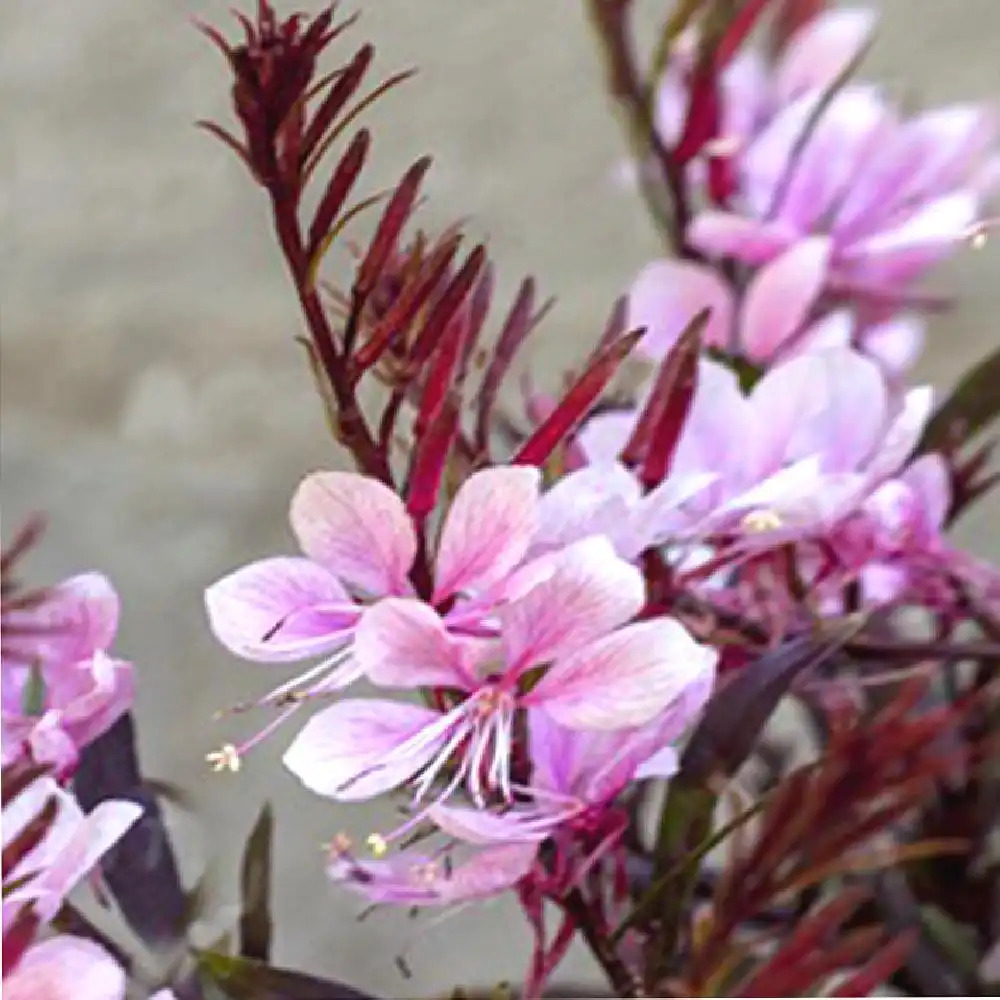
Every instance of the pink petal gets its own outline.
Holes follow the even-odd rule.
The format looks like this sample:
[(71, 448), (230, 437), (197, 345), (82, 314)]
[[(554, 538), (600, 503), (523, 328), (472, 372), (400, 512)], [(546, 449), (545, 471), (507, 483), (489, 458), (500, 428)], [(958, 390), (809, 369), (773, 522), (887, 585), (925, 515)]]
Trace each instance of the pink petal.
[(695, 217), (688, 231), (688, 238), (692, 246), (713, 257), (731, 257), (753, 264), (763, 264), (785, 251), (799, 239), (800, 235), (795, 229), (780, 222), (769, 222), (720, 211), (703, 211)]
[[(441, 748), (449, 731), (440, 726), (442, 715), (417, 705), (379, 700), (342, 700), (312, 717), (285, 753), (283, 762), (311, 791), (343, 801), (357, 801), (375, 797), (404, 783), (425, 765)], [(422, 731), (429, 737), (411, 752), (400, 753), (398, 749)]]
[(865, 353), (874, 358), (890, 377), (902, 377), (913, 367), (922, 350), (926, 333), (926, 323), (919, 317), (912, 315), (900, 315), (865, 330), (860, 340)]
[(360, 611), (351, 601), (338, 579), (322, 566), (306, 558), (275, 557), (250, 564), (221, 579), (205, 592), (205, 601), (210, 625), (217, 639), (234, 654), (251, 660), (269, 662), (293, 661), (330, 651), (343, 642), (357, 621)]
[(855, 322), (852, 313), (846, 309), (840, 309), (827, 315), (809, 327), (805, 332), (781, 353), (781, 360), (786, 361), (800, 354), (835, 349), (849, 348), (852, 344)]
[(635, 770), (635, 780), (641, 780), (662, 779), (672, 777), (678, 770), (680, 761), (676, 748), (668, 746), (657, 751)]
[(382, 861), (357, 861), (353, 859), (335, 858), (328, 867), (329, 876), (339, 882), (343, 882), (373, 902), (383, 902), (414, 906), (437, 906), (458, 904), (487, 898), (511, 888), (530, 871), (537, 855), (537, 843), (517, 843), (490, 847), (477, 852), (466, 862), (451, 866), (407, 850)]
[[(485, 810), (437, 805), (429, 809), (429, 818), (446, 834), (467, 843), (483, 845), (497, 843), (509, 843), (513, 841), (530, 841), (539, 842), (545, 839), (556, 824), (555, 817), (543, 817), (539, 823), (537, 814), (524, 814), (521, 810), (514, 809), (502, 814)], [(528, 817), (534, 818), (534, 823)]]
[(825, 238), (811, 238), (803, 241), (759, 271), (747, 289), (741, 312), (741, 345), (744, 353), (753, 360), (762, 362), (771, 359), (803, 326), (825, 282), (832, 244)]
[(563, 477), (543, 495), (539, 507), (540, 525), (533, 546), (543, 549), (563, 547), (593, 534), (607, 533), (628, 518), (631, 507), (640, 501), (641, 491), (636, 478), (618, 462), (588, 466)]
[(373, 595), (408, 593), (407, 575), (415, 557), (417, 542), (412, 523), (399, 496), (375, 479), (349, 472), (318, 472), (306, 477), (300, 485), (292, 501), (290, 513), (291, 524), (303, 552), (347, 583)]
[(568, 548), (557, 561), (554, 574), (520, 600), (500, 610), (507, 669), (515, 673), (571, 652), (632, 618), (644, 606), (645, 590), (642, 576), (638, 569), (616, 556), (610, 543), (604, 537), (591, 537)]
[(557, 661), (521, 703), (530, 706), (543, 706), (555, 721), (572, 728), (617, 729), (640, 726), (654, 718), (685, 692), (689, 685), (707, 669), (713, 668), (718, 655), (714, 650), (698, 644), (678, 622), (663, 618), (629, 625)]
[(459, 643), (449, 635), (442, 620), (432, 608), (420, 601), (400, 598), (385, 598), (365, 613), (356, 631), (354, 646), (354, 655), (360, 667), (373, 683), (388, 687), (416, 688), (423, 686), (449, 686), (468, 687), (467, 680), (461, 669), (461, 652)]
[(877, 19), (875, 12), (867, 8), (841, 8), (827, 11), (811, 20), (790, 39), (784, 50), (778, 67), (774, 86), (776, 99), (779, 104), (786, 104), (810, 90), (827, 91), (859, 56), (872, 35)]
[(132, 705), (135, 687), (132, 666), (127, 662), (113, 659), (102, 652), (96, 652), (92, 658), (49, 672), (46, 680), (49, 705), (59, 710), (62, 726), (78, 748), (82, 749), (104, 733)]
[(635, 424), (636, 414), (630, 410), (625, 412), (611, 412), (600, 414), (589, 419), (577, 435), (576, 442), (581, 448), (589, 462), (607, 465), (615, 463), (627, 443)]
[(4, 977), (3, 993), (6, 1000), (123, 1000), (126, 989), (126, 978), (124, 970), (107, 952), (94, 942), (70, 935), (58, 935), (34, 945), (25, 953), (12, 975)]
[(860, 583), (863, 602), (867, 605), (877, 605), (890, 604), (896, 601), (906, 589), (907, 575), (903, 567), (886, 563), (875, 563), (867, 564), (860, 573)]
[(451, 505), (444, 523), (438, 548), (434, 602), (460, 592), (484, 590), (498, 583), (523, 560), (537, 528), (540, 475), (538, 469), (526, 467), (505, 467), (484, 470), (474, 474), (462, 485)]
[(728, 345), (733, 315), (732, 293), (715, 271), (700, 265), (661, 259), (648, 265), (640, 273), (630, 289), (628, 301), (627, 328), (632, 329), (643, 327), (647, 330), (639, 345), (639, 350), (647, 357), (658, 360), (665, 356), (682, 332), (701, 310), (710, 308), (711, 312), (704, 336), (705, 344), (722, 347)]
[(907, 467), (900, 477), (901, 481), (911, 489), (921, 504), (927, 528), (936, 531), (942, 529), (952, 501), (951, 478), (947, 464), (941, 455), (933, 453), (921, 456)]
[(900, 410), (884, 429), (882, 439), (878, 449), (870, 458), (865, 471), (872, 482), (895, 474), (914, 451), (933, 409), (933, 389), (929, 386), (920, 386), (907, 392)]

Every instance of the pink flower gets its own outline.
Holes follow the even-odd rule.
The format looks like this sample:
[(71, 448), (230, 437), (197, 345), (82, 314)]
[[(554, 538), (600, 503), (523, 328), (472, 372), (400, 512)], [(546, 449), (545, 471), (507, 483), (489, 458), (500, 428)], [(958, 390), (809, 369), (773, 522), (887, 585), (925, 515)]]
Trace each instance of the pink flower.
[(85, 815), (71, 794), (63, 789), (51, 777), (40, 777), (14, 798), (3, 810), (3, 843), (5, 850), (42, 811), (49, 799), (56, 801), (56, 812), (52, 823), (39, 843), (18, 861), (4, 877), (3, 923), (5, 930), (19, 909), (30, 903), (41, 921), (48, 921), (55, 915), (66, 896), (91, 870), (99, 860), (142, 815), (142, 806), (123, 800), (107, 800)]
[[(418, 551), (418, 532), (400, 497), (377, 480), (349, 472), (320, 472), (306, 477), (293, 498), (289, 520), (305, 557), (277, 557), (250, 564), (212, 585), (204, 595), (210, 623), (217, 638), (231, 651), (250, 660), (282, 663), (333, 653), (329, 658), (269, 694), (263, 701), (279, 700), (307, 681), (316, 681), (304, 693), (313, 694), (340, 689), (360, 677), (365, 667), (348, 652), (364, 609), (386, 598), (406, 598), (414, 592), (409, 575)], [(524, 559), (537, 527), (540, 477), (536, 469), (524, 467), (486, 469), (470, 477), (456, 494), (440, 531), (436, 551), (433, 603), (455, 603), (452, 620), (473, 628), (495, 603), (507, 599), (530, 580), (516, 572)]]
[[(697, 644), (677, 621), (661, 618), (625, 625), (644, 606), (644, 586), (639, 570), (617, 558), (606, 539), (593, 537), (571, 547), (552, 560), (553, 574), (516, 600), (497, 609), (499, 638), (481, 639), (455, 636), (432, 609), (414, 600), (386, 600), (366, 614), (358, 630), (356, 654), (373, 683), (406, 689), (431, 686), (452, 692), (441, 709), (381, 700), (344, 700), (313, 717), (287, 752), (284, 762), (311, 790), (343, 800), (367, 799), (415, 779), (415, 802), (420, 803), (449, 764), (455, 766), (439, 802), (464, 784), (479, 807), (491, 796), (511, 800), (511, 759), (521, 710), (543, 707), (553, 720), (572, 729), (621, 730), (644, 725), (677, 701), (717, 654)], [(391, 836), (396, 838), (419, 821), (419, 813)]]
[(3, 611), (5, 639), (2, 663), (3, 685), (3, 761), (5, 765), (27, 751), (37, 762), (53, 764), (60, 772), (72, 771), (81, 749), (105, 732), (130, 705), (134, 696), (131, 664), (107, 655), (118, 627), (119, 600), (110, 582), (100, 574), (92, 573), (74, 577), (46, 591), (38, 603)]
[(123, 1000), (126, 989), (126, 977), (123, 969), (106, 951), (91, 941), (68, 935), (59, 935), (33, 945), (24, 954), (15, 970), (3, 980), (3, 993), (6, 1000)]
[[(878, 365), (846, 347), (802, 354), (768, 371), (747, 396), (742, 392), (732, 371), (707, 359), (700, 362), (698, 387), (672, 463), (671, 476), (716, 471), (719, 476), (686, 504), (687, 526), (678, 525), (677, 537), (734, 531), (767, 541), (766, 522), (799, 535), (826, 530), (861, 504), (868, 495), (900, 469), (913, 450), (929, 416), (932, 398), (929, 388), (912, 389), (900, 396), (891, 389)], [(616, 458), (631, 432), (635, 414), (617, 413), (595, 416), (577, 438), (589, 461), (602, 464)]]
[(740, 355), (761, 366), (769, 366), (806, 351), (854, 345), (880, 362), (888, 375), (901, 376), (917, 358), (923, 341), (923, 325), (916, 317), (902, 316), (859, 326), (848, 309), (820, 314), (819, 299), (827, 279), (832, 247), (829, 237), (812, 237), (798, 242), (761, 268), (739, 296), (716, 268), (689, 262), (662, 260), (646, 265), (631, 287), (628, 302), (628, 326), (634, 328), (644, 327), (647, 331), (637, 349), (655, 362), (664, 357), (695, 314), (708, 307), (711, 311), (705, 333), (705, 346)]

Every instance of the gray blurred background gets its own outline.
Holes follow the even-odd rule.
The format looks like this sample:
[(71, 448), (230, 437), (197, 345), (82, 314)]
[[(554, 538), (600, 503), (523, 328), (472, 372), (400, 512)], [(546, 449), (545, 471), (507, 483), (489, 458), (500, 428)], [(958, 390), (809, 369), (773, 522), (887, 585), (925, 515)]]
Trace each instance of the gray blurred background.
[[(385, 819), (375, 810), (334, 806), (310, 795), (279, 767), (290, 729), (252, 756), (239, 776), (209, 774), (203, 753), (242, 734), (246, 719), (212, 720), (213, 711), (276, 683), (283, 671), (236, 662), (214, 644), (204, 622), (200, 595), (207, 584), (246, 560), (291, 549), (286, 503), (303, 472), (344, 461), (329, 441), (295, 337), (299, 317), (268, 229), (264, 200), (234, 158), (190, 123), (200, 117), (227, 119), (227, 76), (217, 54), (189, 25), (190, 14), (225, 22), (226, 3), (189, 0), (6, 0), (0, 8), (0, 167), (2, 171), (2, 492), (4, 537), (32, 509), (49, 513), (52, 527), (30, 566), (37, 583), (94, 566), (113, 577), (126, 602), (118, 650), (137, 663), (142, 752), (148, 772), (175, 782), (191, 797), (196, 817), (177, 816), (190, 878), (206, 865), (212, 909), (235, 900), (236, 851), (265, 797), (277, 807), (278, 960), (340, 977), (384, 996), (418, 996), (519, 975), (528, 941), (512, 904), (479, 907), (427, 931), (401, 914), (376, 914), (359, 925), (357, 900), (324, 883), (320, 845), (341, 828), (362, 835)], [(424, 221), (432, 227), (468, 215), (473, 236), (486, 236), (498, 266), (502, 300), (527, 272), (560, 300), (534, 361), (550, 379), (598, 334), (610, 302), (660, 247), (637, 199), (612, 181), (623, 154), (580, 2), (556, 0), (356, 0), (364, 18), (344, 46), (375, 40), (381, 74), (417, 64), (421, 74), (368, 118), (376, 137), (370, 189), (390, 184), (418, 154), (434, 152)], [(1000, 0), (889, 0), (868, 68), (909, 106), (999, 94)], [(965, 252), (936, 276), (935, 286), (959, 292), (958, 310), (935, 321), (922, 373), (945, 387), (998, 337), (1000, 239), (979, 253)], [(985, 555), (1000, 556), (996, 505), (967, 518), (959, 535)], [(392, 959), (411, 938), (413, 981), (402, 980)], [(585, 956), (574, 954), (563, 978), (586, 979), (591, 971)]]

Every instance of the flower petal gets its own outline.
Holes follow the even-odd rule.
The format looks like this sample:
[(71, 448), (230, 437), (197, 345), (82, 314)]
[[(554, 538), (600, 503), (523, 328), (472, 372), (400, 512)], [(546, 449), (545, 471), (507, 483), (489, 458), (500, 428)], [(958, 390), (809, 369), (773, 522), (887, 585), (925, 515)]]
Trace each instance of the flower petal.
[(754, 361), (767, 362), (802, 328), (825, 282), (831, 251), (831, 242), (825, 238), (818, 237), (804, 240), (759, 271), (748, 287), (743, 304), (741, 318), (741, 345), (744, 353)]
[(725, 347), (729, 341), (733, 312), (732, 293), (715, 271), (702, 265), (666, 260), (649, 263), (640, 273), (629, 291), (627, 329), (645, 328), (646, 332), (637, 348), (647, 357), (656, 360), (663, 358), (694, 317), (705, 308), (711, 309), (703, 340), (710, 346)]
[(947, 464), (941, 455), (933, 453), (921, 456), (909, 465), (901, 475), (900, 480), (912, 490), (915, 496), (919, 498), (927, 529), (937, 531), (943, 528), (947, 514), (952, 502), (951, 479)]
[(932, 386), (921, 386), (909, 390), (904, 397), (902, 407), (883, 432), (882, 440), (877, 451), (868, 461), (866, 471), (870, 480), (874, 482), (896, 473), (913, 452), (917, 445), (933, 409), (934, 396)]
[(865, 330), (860, 340), (864, 351), (878, 362), (889, 377), (902, 377), (910, 370), (922, 351), (926, 333), (926, 324), (920, 317), (913, 315), (900, 315)]
[[(343, 801), (356, 801), (375, 797), (404, 783), (435, 755), (447, 738), (448, 730), (440, 727), (442, 716), (435, 711), (416, 705), (372, 699), (347, 699), (334, 704), (311, 718), (285, 753), (283, 762), (311, 791)], [(422, 731), (428, 734), (427, 741), (405, 754), (398, 749)]]
[(416, 688), (423, 686), (468, 686), (461, 668), (461, 652), (459, 642), (450, 636), (442, 620), (432, 608), (420, 601), (400, 598), (385, 598), (365, 613), (356, 631), (354, 646), (354, 655), (363, 672), (376, 684), (388, 687)]
[(217, 639), (230, 651), (247, 659), (266, 662), (287, 662), (321, 654), (335, 648), (344, 641), (357, 621), (361, 610), (351, 602), (339, 580), (322, 566), (308, 559), (292, 557), (275, 557), (252, 563), (226, 576), (206, 590), (205, 600), (210, 626)]
[(589, 462), (608, 465), (616, 463), (632, 432), (636, 419), (636, 413), (632, 411), (602, 413), (587, 420), (575, 439)]
[(774, 85), (776, 99), (779, 105), (785, 104), (812, 90), (828, 91), (859, 56), (872, 35), (877, 19), (876, 12), (867, 8), (841, 8), (827, 11), (809, 21), (790, 39), (783, 52), (777, 70)]
[(470, 844), (509, 843), (513, 841), (530, 841), (539, 842), (545, 839), (557, 822), (557, 816), (540, 816), (514, 809), (502, 814), (480, 809), (454, 807), (437, 804), (428, 811), (428, 816), (444, 833)]
[(638, 569), (616, 556), (610, 543), (604, 537), (592, 537), (570, 547), (558, 558), (554, 574), (519, 600), (499, 610), (508, 671), (516, 673), (566, 654), (599, 637), (632, 618), (641, 609), (645, 599), (645, 589), (642, 576)]
[(317, 472), (304, 478), (292, 500), (290, 518), (293, 530), (304, 553), (347, 583), (373, 595), (400, 594), (408, 592), (407, 574), (416, 555), (417, 541), (412, 523), (399, 496), (376, 479), (349, 472)]
[(764, 221), (726, 212), (711, 210), (699, 213), (692, 222), (687, 235), (691, 245), (712, 257), (731, 257), (753, 264), (763, 264), (789, 249), (801, 236), (795, 229), (781, 222)]
[(434, 602), (461, 592), (484, 590), (498, 583), (523, 560), (537, 528), (540, 475), (538, 469), (527, 467), (503, 467), (484, 470), (474, 474), (460, 488), (446, 516), (438, 548)]
[(58, 935), (33, 945), (26, 951), (13, 973), (4, 977), (3, 993), (6, 1000), (123, 1000), (126, 989), (126, 973), (109, 953), (92, 941), (69, 935)]
[(557, 722), (573, 728), (614, 729), (637, 727), (647, 723), (683, 695), (693, 680), (714, 667), (717, 657), (716, 651), (697, 643), (679, 622), (662, 618), (629, 625), (557, 661), (521, 703), (530, 706), (543, 706)]

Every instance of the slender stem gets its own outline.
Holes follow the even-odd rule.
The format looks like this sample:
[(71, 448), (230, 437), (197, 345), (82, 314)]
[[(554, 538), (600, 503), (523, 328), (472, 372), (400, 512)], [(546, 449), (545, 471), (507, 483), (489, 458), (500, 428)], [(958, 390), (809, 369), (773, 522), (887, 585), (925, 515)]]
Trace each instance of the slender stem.
[[(697, 257), (686, 243), (686, 232), (691, 216), (684, 172), (657, 133), (652, 112), (652, 97), (656, 87), (644, 84), (638, 70), (628, 31), (628, 16), (631, 0), (588, 0), (590, 17), (603, 50), (609, 90), (621, 109), (626, 130), (637, 165), (641, 187), (654, 219), (675, 252), (686, 257)], [(671, 212), (665, 212), (657, 189), (649, 183), (644, 167), (650, 155), (656, 161), (670, 201)]]
[(560, 900), (562, 907), (571, 916), (597, 962), (601, 967), (615, 991), (615, 996), (623, 998), (640, 998), (645, 996), (641, 985), (609, 941), (608, 930), (598, 904), (587, 901), (580, 889), (573, 889)]

